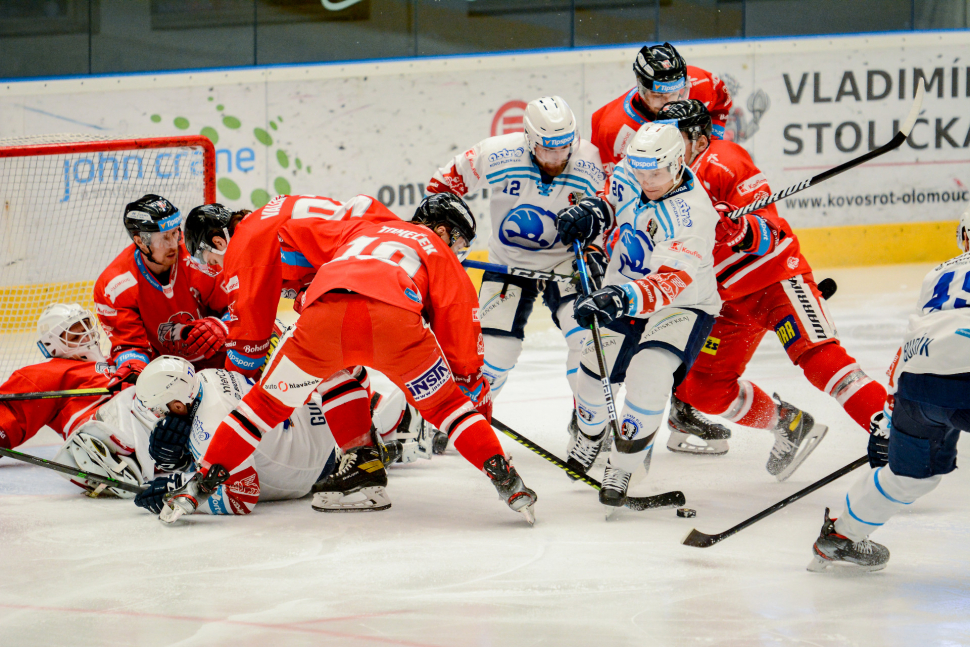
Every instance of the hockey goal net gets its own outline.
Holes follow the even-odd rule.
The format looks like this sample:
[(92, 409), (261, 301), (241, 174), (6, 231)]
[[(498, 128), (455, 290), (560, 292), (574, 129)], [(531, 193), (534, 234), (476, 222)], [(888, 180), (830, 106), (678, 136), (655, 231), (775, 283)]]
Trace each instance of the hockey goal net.
[(215, 201), (215, 151), (210, 139), (200, 136), (122, 139), (102, 136), (60, 134), (0, 140), (0, 383), (19, 367), (44, 360), (36, 345), (36, 320), (45, 307), (53, 302), (78, 303), (91, 310), (93, 283), (110, 262), (131, 242), (121, 222), (125, 205), (150, 192), (164, 196), (185, 214), (197, 205)]

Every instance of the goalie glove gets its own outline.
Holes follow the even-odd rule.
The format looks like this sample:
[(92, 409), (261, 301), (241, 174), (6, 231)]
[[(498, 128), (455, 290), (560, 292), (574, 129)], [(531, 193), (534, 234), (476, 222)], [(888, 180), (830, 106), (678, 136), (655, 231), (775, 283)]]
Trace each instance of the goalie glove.
[(157, 477), (148, 483), (148, 488), (135, 496), (134, 501), (135, 505), (139, 507), (150, 511), (156, 514), (160, 513), (163, 507), (164, 503), (163, 499), (165, 495), (176, 490), (184, 485), (187, 480), (186, 475), (180, 474), (169, 474)]
[(557, 227), (562, 243), (567, 246), (571, 246), (577, 240), (583, 245), (587, 245), (595, 240), (612, 225), (613, 220), (612, 211), (607, 202), (601, 198), (595, 197), (587, 197), (580, 200), (576, 205), (564, 209), (557, 215)]
[(490, 423), (492, 418), (492, 395), (490, 389), (490, 384), (480, 369), (477, 374), (465, 376), (459, 375), (454, 376), (455, 381), (461, 390), (471, 401), (480, 414)]
[(159, 469), (170, 472), (184, 471), (191, 465), (192, 455), (188, 448), (189, 439), (192, 427), (192, 418), (170, 414), (157, 422), (150, 436), (148, 453), (154, 460)]
[(195, 361), (199, 359), (208, 359), (223, 350), (228, 332), (226, 325), (216, 317), (207, 317), (202, 319), (194, 320), (183, 330), (184, 350), (185, 355)]

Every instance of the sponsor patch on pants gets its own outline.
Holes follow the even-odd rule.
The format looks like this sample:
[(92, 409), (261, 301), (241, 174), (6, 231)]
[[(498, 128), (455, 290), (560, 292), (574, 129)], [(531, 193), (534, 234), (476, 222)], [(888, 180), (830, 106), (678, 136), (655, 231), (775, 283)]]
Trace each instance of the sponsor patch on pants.
[(701, 352), (708, 353), (706, 354), (716, 355), (721, 341), (720, 339), (709, 336), (706, 340)]
[(775, 330), (776, 334), (786, 350), (796, 341), (801, 338), (801, 333), (793, 315), (789, 315), (784, 318), (776, 325)]
[(443, 358), (439, 358), (431, 367), (416, 378), (406, 383), (405, 384), (415, 401), (420, 401), (434, 395), (441, 387), (445, 383), (451, 379), (450, 371)]

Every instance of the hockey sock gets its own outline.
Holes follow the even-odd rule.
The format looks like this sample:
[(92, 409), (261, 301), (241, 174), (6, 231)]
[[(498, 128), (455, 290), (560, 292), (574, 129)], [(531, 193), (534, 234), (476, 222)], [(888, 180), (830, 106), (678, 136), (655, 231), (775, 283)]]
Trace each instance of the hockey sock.
[(450, 438), (453, 442), (456, 450), (467, 460), (481, 471), (486, 460), (498, 454), (504, 455), (504, 451), (493, 430), (483, 416), (476, 411), (472, 410), (458, 417), (451, 426)]
[(335, 384), (328, 381), (328, 390), (322, 394), (321, 406), (324, 416), (338, 446), (344, 450), (373, 444), (370, 434), (371, 419), (368, 392), (357, 379), (345, 373), (346, 377)]
[(886, 399), (886, 390), (864, 373), (856, 362), (838, 342), (826, 344), (806, 352), (799, 358), (798, 363), (811, 383), (816, 387), (836, 399), (855, 422), (868, 432), (870, 417), (881, 410)]
[(741, 425), (762, 429), (772, 429), (776, 426), (778, 418), (776, 402), (757, 386), (744, 380), (738, 380), (739, 394), (728, 410), (721, 414), (724, 418)]
[(885, 466), (869, 471), (865, 476), (850, 487), (845, 499), (845, 508), (834, 524), (836, 532), (856, 542), (861, 541), (905, 507), (934, 489), (942, 479), (941, 474), (922, 479), (900, 476), (893, 473), (889, 467)]
[(200, 463), (200, 470), (204, 476), (212, 465), (223, 465), (230, 473), (253, 453), (262, 436), (289, 417), (294, 409), (283, 404), (268, 394), (258, 383), (249, 392), (231, 413), (219, 425)]

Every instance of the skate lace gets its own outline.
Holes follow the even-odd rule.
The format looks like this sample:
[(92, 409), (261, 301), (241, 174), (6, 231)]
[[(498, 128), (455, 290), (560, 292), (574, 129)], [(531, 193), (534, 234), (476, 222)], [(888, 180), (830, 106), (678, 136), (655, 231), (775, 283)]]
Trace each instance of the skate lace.
[(797, 447), (797, 445), (788, 438), (783, 431), (776, 433), (776, 440), (770, 452), (772, 456), (779, 459)]
[(595, 460), (603, 439), (595, 440), (592, 439), (584, 433), (580, 431), (577, 435), (576, 443), (573, 448), (571, 453), (578, 458), (582, 458), (587, 463)]
[(861, 554), (871, 555), (873, 551), (873, 543), (869, 539), (865, 539), (859, 542), (855, 542), (852, 547)]
[(349, 452), (342, 455), (337, 471), (333, 475), (333, 477), (343, 476), (352, 468), (356, 462), (357, 456), (356, 452)]
[(610, 467), (608, 467), (605, 472), (602, 484), (602, 487), (608, 487), (612, 489), (623, 490), (627, 488), (631, 475), (629, 472)]

